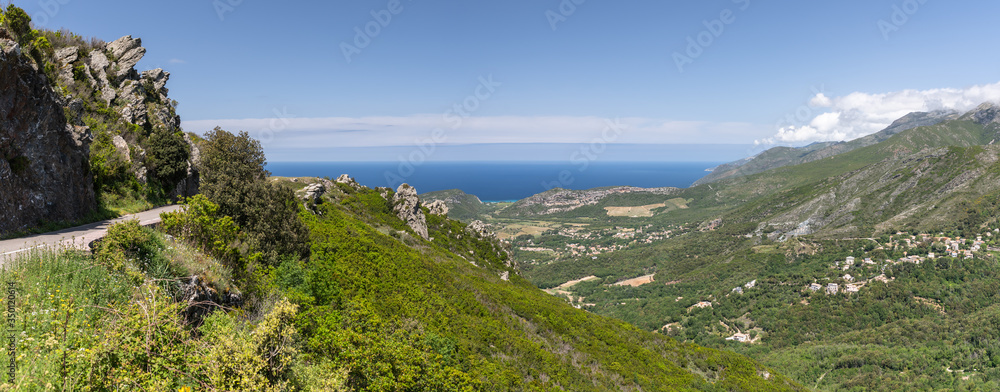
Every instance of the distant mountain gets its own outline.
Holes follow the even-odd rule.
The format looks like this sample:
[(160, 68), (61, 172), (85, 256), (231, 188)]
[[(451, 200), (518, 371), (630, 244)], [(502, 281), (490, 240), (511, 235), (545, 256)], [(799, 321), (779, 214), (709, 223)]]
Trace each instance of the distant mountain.
[[(998, 301), (1000, 234), (1000, 106), (986, 103), (964, 114), (914, 113), (894, 123), (894, 128), (858, 140), (796, 151), (789, 149), (772, 151), (771, 157), (785, 154), (786, 160), (808, 160), (751, 174), (734, 175), (665, 195), (636, 192), (608, 194), (604, 188), (587, 191), (554, 190), (525, 199), (499, 212), (497, 223), (518, 231), (511, 244), (525, 278), (597, 314), (616, 318), (693, 343), (748, 353), (799, 382), (820, 390), (934, 390), (941, 389), (998, 390), (1000, 367), (989, 354), (1000, 336), (996, 329), (983, 326), (1000, 321)], [(635, 206), (649, 207), (650, 214), (611, 214)], [(674, 200), (685, 207), (665, 209)]]
[(494, 208), (487, 204), (482, 202), (477, 196), (469, 194), (457, 189), (452, 189), (425, 193), (420, 195), (420, 199), (428, 203), (439, 200), (445, 203), (449, 210), (448, 217), (464, 222), (468, 222), (478, 219), (484, 214), (492, 212)]
[(695, 186), (714, 182), (726, 178), (751, 175), (775, 168), (811, 162), (817, 160), (827, 158), (879, 143), (901, 132), (922, 126), (932, 125), (957, 118), (959, 113), (952, 111), (937, 111), (933, 112), (917, 112), (911, 113), (899, 119), (882, 131), (847, 142), (826, 142), (814, 143), (807, 146), (795, 148), (791, 147), (775, 147), (752, 157), (721, 165), (713, 169), (712, 173), (694, 183)]

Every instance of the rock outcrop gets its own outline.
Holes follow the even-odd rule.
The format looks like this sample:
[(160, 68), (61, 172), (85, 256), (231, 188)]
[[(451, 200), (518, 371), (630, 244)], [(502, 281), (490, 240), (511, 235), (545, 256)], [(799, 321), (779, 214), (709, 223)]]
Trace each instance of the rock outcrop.
[(415, 188), (409, 185), (404, 183), (397, 188), (396, 193), (393, 197), (394, 211), (397, 215), (403, 221), (420, 236), (425, 239), (429, 239), (426, 217), (421, 208), (421, 203)]
[[(46, 76), (34, 68), (32, 63), (21, 55), (19, 46), (11, 40), (0, 40), (0, 135), (0, 234), (22, 231), (45, 222), (72, 221), (81, 219), (96, 208), (93, 180), (89, 170), (89, 146), (92, 136), (86, 127), (67, 124), (61, 98), (53, 91)], [(72, 57), (71, 53), (63, 53), (64, 57)]]
[[(147, 52), (141, 44), (141, 39), (125, 36), (105, 45), (83, 50), (76, 45), (57, 49), (53, 57), (58, 67), (58, 83), (68, 91), (77, 92), (83, 90), (83, 94), (89, 95), (89, 89), (113, 110), (120, 114), (123, 121), (145, 130), (176, 132), (180, 131), (180, 119), (174, 108), (174, 102), (167, 97), (170, 73), (158, 68), (139, 73), (134, 68)], [(141, 183), (146, 183), (147, 171), (144, 151), (139, 145), (129, 144), (142, 137), (115, 134), (114, 145), (119, 152), (132, 155), (125, 159), (133, 163), (132, 172)], [(200, 181), (198, 170), (198, 147), (189, 137), (185, 137), (191, 151), (191, 157), (188, 162), (187, 176), (174, 187), (173, 196), (189, 197), (198, 193)], [(84, 106), (78, 97), (65, 99), (70, 102), (67, 106), (71, 124), (83, 126)]]
[(426, 204), (430, 214), (444, 216), (448, 214), (449, 210), (445, 202), (441, 200), (436, 200)]
[(321, 197), (326, 193), (327, 189), (325, 185), (321, 183), (314, 183), (309, 185), (304, 189), (304, 193), (302, 199), (307, 202), (316, 203), (321, 203)]
[(490, 229), (489, 225), (479, 220), (475, 220), (468, 225), (466, 230), (469, 231), (482, 238), (491, 238), (496, 235)]

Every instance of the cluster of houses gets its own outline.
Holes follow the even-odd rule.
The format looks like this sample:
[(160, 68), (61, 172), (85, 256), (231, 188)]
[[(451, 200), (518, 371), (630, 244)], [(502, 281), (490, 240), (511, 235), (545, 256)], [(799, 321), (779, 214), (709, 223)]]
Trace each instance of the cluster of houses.
[(752, 289), (756, 286), (757, 280), (753, 280), (740, 287), (737, 287), (732, 290), (732, 293), (741, 294), (745, 293), (744, 292), (744, 288), (748, 289)]
[[(918, 236), (910, 236), (906, 238), (900, 238), (886, 245), (891, 247), (900, 245), (910, 249), (918, 247), (920, 243), (939, 243), (944, 245), (946, 249), (944, 253), (940, 255), (930, 251), (925, 255), (907, 255), (895, 260), (887, 259), (882, 266), (883, 271), (886, 266), (903, 263), (920, 264), (925, 261), (939, 257), (946, 257), (970, 259), (974, 258), (974, 253), (986, 250), (991, 251), (1000, 251), (1000, 248), (989, 247), (981, 234), (972, 240), (959, 237), (954, 238), (922, 234)], [(855, 278), (848, 273), (842, 277), (843, 283), (828, 283), (824, 286), (819, 283), (813, 283), (808, 286), (808, 290), (815, 292), (823, 290), (828, 295), (835, 295), (841, 293), (851, 294), (857, 292), (872, 280), (887, 283), (895, 279), (882, 274), (867, 281), (854, 282)], [(859, 266), (855, 257), (848, 256), (842, 261), (836, 260), (831, 268), (846, 271)], [(861, 268), (878, 265), (875, 261), (866, 256), (860, 265)], [(985, 233), (985, 237), (991, 237), (1000, 230)], [(905, 233), (897, 233), (896, 236), (905, 236)], [(885, 249), (882, 245), (875, 250)]]

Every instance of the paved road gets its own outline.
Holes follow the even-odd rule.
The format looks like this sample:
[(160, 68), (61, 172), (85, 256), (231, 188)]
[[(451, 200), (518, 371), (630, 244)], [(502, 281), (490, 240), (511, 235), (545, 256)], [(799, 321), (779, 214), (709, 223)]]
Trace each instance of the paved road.
[(0, 241), (0, 263), (4, 259), (25, 251), (46, 246), (71, 247), (83, 249), (89, 249), (90, 243), (105, 236), (109, 227), (115, 223), (130, 220), (138, 220), (141, 225), (151, 225), (161, 222), (160, 214), (164, 212), (171, 212), (181, 209), (180, 205), (174, 205), (154, 209), (139, 213), (128, 215), (120, 218), (90, 224), (58, 231), (10, 240)]

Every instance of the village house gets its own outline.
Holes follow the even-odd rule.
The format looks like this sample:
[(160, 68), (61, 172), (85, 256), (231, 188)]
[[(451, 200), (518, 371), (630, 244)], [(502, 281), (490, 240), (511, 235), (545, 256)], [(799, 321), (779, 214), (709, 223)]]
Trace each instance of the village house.
[(839, 285), (835, 283), (829, 283), (826, 288), (826, 294), (830, 295), (834, 295), (838, 293), (839, 291)]
[(749, 335), (741, 333), (738, 333), (726, 338), (727, 341), (736, 341), (744, 343), (748, 342), (751, 340)]
[(695, 304), (688, 308), (688, 312), (697, 308), (698, 309), (708, 308), (712, 307), (712, 303), (707, 301), (702, 301)]
[(816, 283), (813, 283), (809, 285), (809, 290), (813, 291), (814, 292), (818, 291), (823, 288), (822, 287), (820, 284)]

